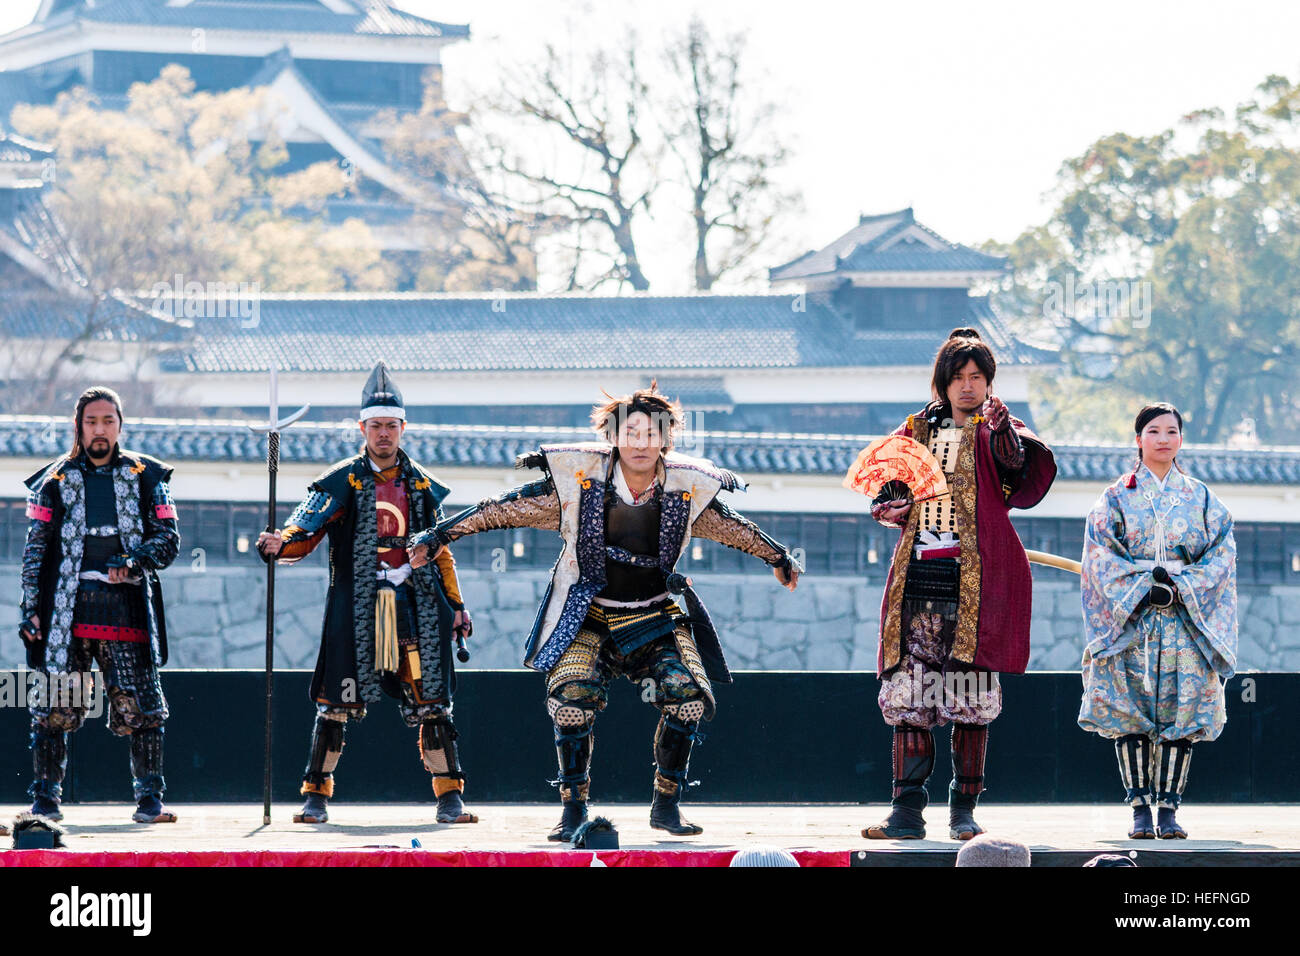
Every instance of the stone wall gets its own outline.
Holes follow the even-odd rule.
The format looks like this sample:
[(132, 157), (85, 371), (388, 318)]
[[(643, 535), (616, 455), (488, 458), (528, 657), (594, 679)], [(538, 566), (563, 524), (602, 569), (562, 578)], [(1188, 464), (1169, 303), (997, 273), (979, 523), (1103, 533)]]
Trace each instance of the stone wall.
[[(776, 670), (869, 670), (874, 668), (882, 586), (847, 577), (803, 578), (796, 593), (785, 592), (769, 575), (696, 575), (696, 585), (721, 633), (730, 665), (735, 669)], [(250, 565), (197, 568), (181, 563), (163, 573), (172, 666), (188, 668), (262, 668), (264, 661), (265, 617), (265, 572), (259, 562)], [(549, 576), (547, 571), (460, 571), (462, 589), (475, 621), (471, 667), (516, 668)], [(1240, 669), (1300, 671), (1300, 587), (1244, 588), (1240, 596)], [(295, 566), (276, 570), (277, 667), (311, 668), (315, 662), (329, 571), (322, 566)], [(1030, 670), (1076, 670), (1079, 666), (1082, 647), (1077, 584), (1038, 581), (1034, 587)], [(19, 568), (0, 564), (0, 605), (10, 608), (16, 625), (19, 596)], [(21, 667), (23, 658), (14, 626), (0, 643), (0, 668)]]

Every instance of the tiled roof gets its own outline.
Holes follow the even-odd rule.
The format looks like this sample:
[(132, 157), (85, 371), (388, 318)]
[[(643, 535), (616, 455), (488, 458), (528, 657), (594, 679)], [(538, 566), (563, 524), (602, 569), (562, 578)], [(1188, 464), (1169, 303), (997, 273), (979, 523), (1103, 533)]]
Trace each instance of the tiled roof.
[(9, 71), (0, 71), (0, 129), (8, 129), (10, 117), (14, 107), (18, 104), (44, 102), (50, 97), (35, 81), (29, 74)]
[[(685, 453), (707, 457), (743, 476), (764, 473), (842, 475), (873, 436), (765, 435), (734, 432), (703, 432), (681, 448)], [(509, 428), (410, 424), (405, 433), (402, 445), (415, 459), (435, 470), (450, 467), (509, 468), (517, 455), (546, 442), (592, 439), (587, 429)], [(265, 439), (240, 422), (129, 421), (129, 447), (174, 463), (189, 460), (247, 462), (265, 461)], [(1210, 483), (1244, 483), (1264, 485), (1300, 485), (1300, 447), (1245, 449), (1185, 444), (1179, 460), (1189, 473)], [(70, 425), (65, 417), (0, 416), (0, 456), (47, 460), (66, 448)], [(357, 452), (356, 427), (299, 422), (286, 430), (281, 443), (282, 461), (327, 464)], [(1133, 446), (1126, 445), (1054, 445), (1060, 479), (1109, 482), (1133, 467)]]
[[(823, 295), (720, 295), (662, 296), (635, 294), (613, 297), (519, 293), (505, 295), (359, 294), (263, 294), (258, 301), (259, 319), (255, 328), (242, 328), (238, 321), (213, 319), (199, 322), (194, 342), (163, 357), (162, 369), (169, 372), (232, 372), (264, 370), (273, 358), (282, 371), (369, 371), (380, 358), (395, 370), (723, 369), (823, 367), (929, 366), (948, 329), (857, 332)], [(987, 330), (1002, 363), (1040, 363), (1050, 354), (1018, 343), (981, 299), (972, 299), (969, 323)]]
[[(11, 190), (11, 215), (0, 220), (0, 228), (36, 256), (49, 265), (54, 275), (74, 286), (83, 287), (87, 286), (87, 278), (57, 219), (44, 201), (41, 188), (26, 188)], [(6, 139), (0, 143), (11, 142)]]
[[(180, 342), (184, 325), (159, 318), (140, 305), (116, 293), (103, 297), (93, 306), (87, 278), (58, 221), (44, 201), (41, 188), (10, 190), (10, 217), (0, 219), (0, 230), (49, 266), (50, 274), (39, 276), (52, 285), (0, 288), (0, 335), (6, 338), (57, 339), (83, 335), (92, 321), (95, 330), (92, 339), (98, 342)], [(15, 137), (0, 138), (0, 149), (9, 143), (21, 151), (28, 151), (33, 158), (41, 158), (43, 146)]]
[(52, 17), (46, 22), (51, 25), (69, 19), (111, 24), (272, 32), (419, 37), (468, 37), (469, 26), (436, 22), (400, 10), (381, 0), (354, 0), (354, 13), (335, 13), (322, 4), (311, 0), (279, 0), (273, 3), (254, 0), (198, 0), (183, 6), (168, 6), (165, 0), (101, 0), (93, 6), (83, 6)]
[[(91, 318), (91, 298), (80, 299), (53, 290), (37, 289), (0, 290), (0, 336), (7, 338), (70, 338), (85, 331)], [(182, 325), (159, 318), (129, 301), (109, 295), (96, 305), (93, 317), (95, 332), (92, 340), (100, 342), (176, 342), (185, 333)]]
[(3, 132), (3, 122), (0, 122), (0, 163), (26, 163), (53, 158), (55, 154), (53, 147), (21, 136), (17, 134)]
[[(271, 86), (282, 73), (290, 74), (316, 106), (356, 143), (359, 148), (375, 164), (388, 167), (398, 181), (406, 179), (386, 154), (382, 143), (364, 135), (348, 114), (335, 107), (296, 66), (290, 48), (286, 45), (268, 56), (262, 65), (246, 83), (251, 88)], [(327, 200), (327, 212), (331, 221), (339, 222), (356, 216), (371, 225), (389, 225), (410, 219), (414, 206), (394, 196), (395, 201)], [(413, 179), (408, 186), (417, 193), (433, 192), (454, 206), (458, 204), (446, 186), (429, 180), (422, 180), (417, 183)], [(412, 198), (407, 189), (389, 180), (388, 185), (404, 195), (407, 200)], [(315, 130), (338, 149), (344, 149), (323, 130)], [(358, 161), (362, 158), (349, 153), (349, 160)]]
[[(1001, 272), (1005, 267), (1005, 259), (985, 254), (960, 244), (950, 242), (916, 221), (912, 209), (908, 208), (892, 213), (860, 217), (858, 225), (820, 250), (810, 251), (786, 264), (772, 268), (768, 273), (772, 281), (792, 280), (841, 272)], [(931, 239), (930, 244), (915, 237), (918, 231)]]
[(349, 127), (347, 120), (335, 111), (330, 103), (296, 67), (289, 47), (285, 45), (267, 57), (264, 63), (247, 82), (247, 87), (256, 88), (272, 84), (281, 73), (289, 72), (302, 87), (317, 107), (329, 116), (337, 124), (355, 138), (359, 145), (373, 156), (377, 162), (385, 162), (382, 152), (376, 145)]
[(720, 376), (646, 376), (643, 380), (643, 385), (648, 386), (655, 380), (659, 391), (682, 403), (686, 408), (697, 411), (705, 411), (734, 408), (735, 402), (725, 385), (724, 379)]

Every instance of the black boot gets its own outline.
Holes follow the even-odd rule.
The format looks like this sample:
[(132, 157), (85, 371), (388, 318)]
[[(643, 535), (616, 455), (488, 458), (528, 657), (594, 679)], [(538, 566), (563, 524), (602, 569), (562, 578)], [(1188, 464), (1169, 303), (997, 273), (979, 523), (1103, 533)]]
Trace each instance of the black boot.
[(450, 712), (422, 721), (419, 732), (419, 745), (424, 766), (433, 776), (433, 786), (437, 799), (436, 822), (441, 823), (477, 823), (478, 817), (465, 809), (463, 798), (464, 774), (460, 766), (457, 742), (459, 735), (452, 722)]
[(1115, 739), (1117, 761), (1125, 791), (1125, 802), (1131, 806), (1133, 811), (1133, 822), (1128, 834), (1129, 839), (1155, 839), (1156, 833), (1152, 820), (1150, 807), (1153, 797), (1150, 780), (1152, 750), (1150, 738), (1141, 734), (1131, 734)]
[(1155, 750), (1155, 782), (1157, 814), (1155, 836), (1160, 839), (1186, 839), (1188, 835), (1186, 830), (1178, 823), (1175, 816), (1187, 783), (1192, 749), (1192, 743), (1185, 739), (1171, 741), (1161, 741)]
[(1157, 810), (1156, 836), (1161, 839), (1186, 839), (1188, 835), (1186, 830), (1178, 824), (1175, 816), (1177, 808), (1160, 806)]
[(1130, 839), (1155, 839), (1155, 832), (1150, 805), (1142, 804), (1132, 807), (1133, 822), (1128, 835)]
[(459, 789), (451, 789), (437, 796), (436, 820), (439, 823), (473, 823), (478, 821), (477, 815), (467, 811), (464, 804), (462, 793)]
[(865, 828), (861, 834), (868, 839), (924, 839), (926, 834), (922, 812), (928, 804), (928, 792), (925, 785), (934, 767), (934, 739), (931, 730), (907, 725), (894, 727), (893, 742), (893, 794), (890, 814), (882, 823)]
[(588, 818), (587, 806), (590, 784), (590, 765), (594, 742), (594, 712), (552, 699), (550, 708), (553, 721), (559, 775), (554, 784), (559, 788), (562, 804), (562, 818), (546, 838), (553, 842), (570, 842), (575, 832)]
[(692, 823), (682, 817), (679, 809), (680, 785), (675, 792), (670, 794), (659, 788), (665, 782), (678, 786), (674, 781), (663, 781), (657, 776), (656, 778), (650, 813), (650, 826), (679, 836), (701, 834), (704, 828)]
[(293, 820), (297, 823), (319, 824), (328, 822), (328, 798), (325, 793), (316, 791), (306, 791), (305, 796), (305, 802), (300, 812), (294, 816)]
[(50, 781), (37, 780), (28, 788), (28, 794), (34, 798), (30, 809), (30, 813), (44, 816), (51, 820), (56, 821), (62, 820), (63, 816), (60, 808), (61, 790), (61, 785)]
[(949, 795), (950, 839), (967, 840), (986, 832), (975, 820), (973, 814), (983, 787), (985, 759), (989, 727), (963, 724), (953, 724), (951, 742), (953, 774)]
[(698, 720), (686, 722), (679, 721), (676, 716), (664, 712), (655, 733), (654, 748), (656, 763), (650, 819), (650, 826), (677, 835), (696, 835), (703, 832), (703, 828), (682, 818), (679, 805), (683, 790), (687, 785), (689, 758), (698, 730)]
[(333, 772), (336, 768), (343, 749), (346, 725), (344, 721), (330, 719), (323, 714), (318, 714), (313, 727), (310, 756), (300, 792), (306, 799), (301, 811), (293, 816), (293, 822), (312, 824), (328, 822), (328, 799), (333, 796), (334, 788)]
[(956, 840), (967, 840), (986, 832), (975, 820), (973, 814), (979, 796), (962, 793), (950, 788), (949, 800), (950, 838)]
[(34, 800), (29, 812), (45, 816), (55, 822), (63, 818), (60, 807), (62, 784), (66, 771), (67, 753), (67, 735), (65, 731), (33, 723), (30, 735), (30, 747), (33, 753), (34, 780), (27, 792)]
[(165, 823), (176, 822), (177, 817), (163, 805), (165, 782), (162, 774), (163, 760), (163, 727), (136, 729), (130, 736), (130, 762), (133, 781), (133, 793), (138, 805), (132, 816), (133, 821), (139, 823)]
[(548, 835), (547, 840), (554, 842), (571, 842), (576, 831), (588, 819), (587, 802), (584, 798), (562, 801), (562, 814), (560, 822), (556, 825)]

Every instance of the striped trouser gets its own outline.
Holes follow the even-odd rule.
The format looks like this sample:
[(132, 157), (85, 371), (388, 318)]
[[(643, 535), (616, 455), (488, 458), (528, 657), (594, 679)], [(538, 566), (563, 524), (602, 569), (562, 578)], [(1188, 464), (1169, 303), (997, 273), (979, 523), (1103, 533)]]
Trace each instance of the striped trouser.
[(1125, 801), (1134, 807), (1153, 804), (1162, 807), (1177, 809), (1187, 784), (1192, 747), (1191, 740), (1155, 741), (1145, 735), (1130, 734), (1116, 739), (1116, 753), (1122, 780), (1126, 790)]

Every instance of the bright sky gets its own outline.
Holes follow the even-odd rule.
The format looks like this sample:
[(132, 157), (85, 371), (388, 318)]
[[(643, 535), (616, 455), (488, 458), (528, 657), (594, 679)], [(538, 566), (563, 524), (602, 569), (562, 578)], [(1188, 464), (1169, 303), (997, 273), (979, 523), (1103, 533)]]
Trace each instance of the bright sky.
[[(1120, 130), (1141, 135), (1166, 128), (1191, 109), (1215, 105), (1230, 109), (1269, 73), (1300, 75), (1300, 3), (1267, 1), (1236, 8), (1216, 0), (1093, 0), (1086, 4), (1030, 2), (882, 2), (733, 0), (602, 0), (399, 0), (399, 6), (432, 19), (471, 25), (471, 41), (450, 47), (444, 58), (451, 105), (461, 107), (466, 83), (485, 86), (501, 56), (529, 56), (546, 38), (561, 43), (571, 30), (594, 42), (616, 37), (626, 21), (648, 36), (687, 20), (697, 8), (712, 26), (750, 29), (753, 64), (771, 96), (789, 105), (784, 128), (796, 155), (787, 175), (804, 191), (806, 212), (794, 229), (799, 248), (822, 245), (854, 224), (858, 215), (914, 205), (919, 219), (950, 239), (973, 244), (988, 238), (1007, 240), (1046, 216), (1044, 197), (1062, 160), (1078, 153), (1098, 136)], [(37, 0), (6, 0), (0, 7), (0, 33), (29, 21)], [(668, 252), (660, 248), (650, 259), (656, 289), (672, 290)]]

